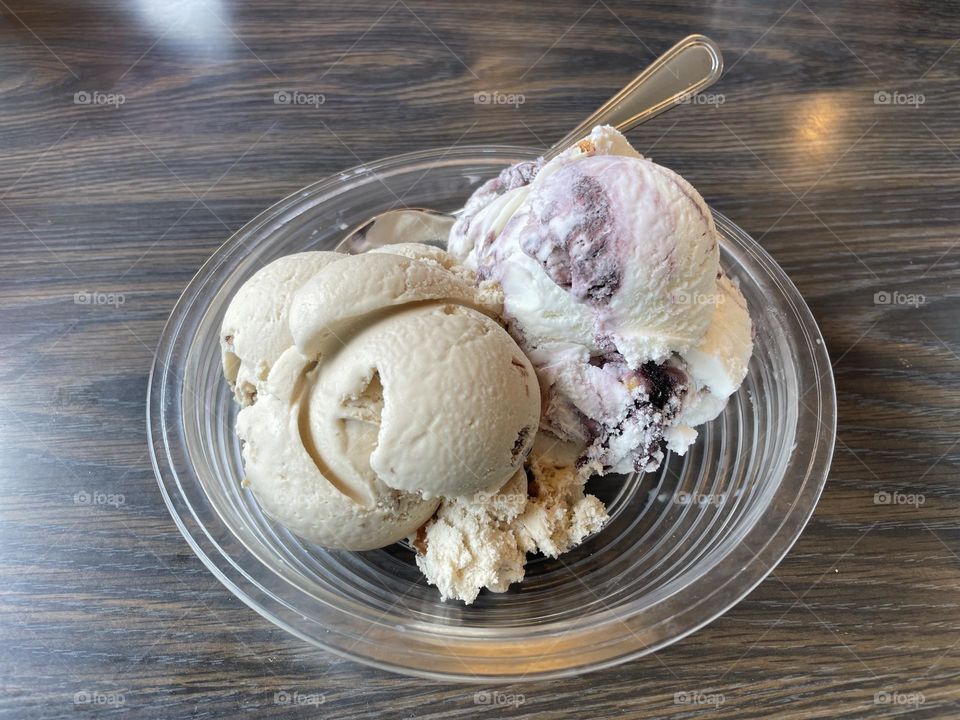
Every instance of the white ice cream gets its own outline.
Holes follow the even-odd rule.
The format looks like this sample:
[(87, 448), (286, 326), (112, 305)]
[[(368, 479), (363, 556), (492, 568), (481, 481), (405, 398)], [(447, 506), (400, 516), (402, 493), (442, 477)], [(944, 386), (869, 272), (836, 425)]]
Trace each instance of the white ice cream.
[(723, 409), (729, 397), (737, 391), (746, 375), (752, 350), (752, 326), (746, 301), (736, 284), (724, 274), (718, 278), (712, 317), (707, 331), (696, 346), (683, 354), (687, 373), (691, 381), (677, 425), (695, 426), (714, 419)]
[(577, 342), (598, 353), (611, 340), (631, 365), (661, 361), (692, 346), (705, 333), (712, 307), (702, 303), (684, 302), (684, 298), (698, 298), (714, 292), (719, 256), (712, 216), (700, 195), (680, 175), (641, 157), (612, 128), (597, 128), (588, 139), (547, 164), (537, 173), (532, 183), (499, 197), (464, 229), (465, 220), (452, 230), (451, 247), (483, 276), (499, 281), (504, 289), (506, 312), (530, 346)]
[(696, 437), (693, 426), (715, 416), (743, 378), (752, 349), (750, 319), (738, 289), (719, 279), (719, 240), (709, 208), (693, 187), (677, 174), (640, 156), (616, 130), (599, 126), (586, 139), (542, 167), (532, 162), (512, 167), (476, 191), (452, 231), (448, 248), (483, 279), (499, 282), (504, 292), (504, 316), (511, 332), (533, 361), (547, 393), (542, 427), (584, 447), (580, 463), (584, 473), (656, 469), (662, 460), (662, 441), (681, 454)]

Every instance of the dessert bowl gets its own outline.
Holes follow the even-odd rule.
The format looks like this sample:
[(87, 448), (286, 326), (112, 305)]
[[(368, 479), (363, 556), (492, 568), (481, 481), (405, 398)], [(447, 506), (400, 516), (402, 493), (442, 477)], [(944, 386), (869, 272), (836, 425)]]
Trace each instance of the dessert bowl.
[(150, 379), (147, 410), (153, 465), (168, 508), (188, 543), (219, 580), (250, 607), (289, 632), (319, 647), (373, 666), (427, 678), (485, 682), (562, 677), (616, 664), (660, 649), (710, 622), (748, 594), (787, 553), (812, 513), (827, 476), (835, 439), (835, 392), (828, 354), (810, 311), (784, 272), (758, 244), (722, 215), (714, 213), (721, 240), (721, 266), (737, 281), (750, 307), (756, 334), (748, 377), (717, 419), (699, 428), (700, 437), (683, 458), (669, 453), (658, 472), (594, 478), (586, 487), (606, 503), (611, 520), (599, 533), (559, 559), (530, 558), (525, 580), (502, 594), (483, 592), (472, 605), (443, 601), (416, 568), (413, 551), (403, 544), (366, 552), (334, 551), (306, 543), (263, 515), (251, 493), (240, 486), (243, 470), (234, 424), (237, 410), (221, 369), (218, 334), (227, 304), (241, 284), (266, 263), (293, 252), (333, 249), (351, 227), (375, 214), (395, 207), (418, 206), (453, 212), (480, 184), (509, 164), (537, 156), (528, 148), (480, 146), (411, 153), (352, 168), (309, 186), (267, 209), (233, 236), (204, 264), (179, 299), (161, 336)]

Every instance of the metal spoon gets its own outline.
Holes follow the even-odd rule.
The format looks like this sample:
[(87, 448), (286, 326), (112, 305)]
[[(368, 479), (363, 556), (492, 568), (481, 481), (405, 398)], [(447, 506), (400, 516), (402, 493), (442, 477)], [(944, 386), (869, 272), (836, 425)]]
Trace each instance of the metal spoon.
[[(672, 108), (715, 83), (722, 73), (723, 61), (719, 47), (706, 36), (695, 34), (685, 38), (669, 49), (616, 94), (548, 150), (543, 157), (548, 161), (586, 137), (596, 125), (610, 125), (623, 133)], [(354, 227), (337, 246), (338, 251), (356, 254), (382, 245), (403, 242), (416, 242), (444, 247), (451, 227), (460, 211), (449, 214), (425, 208), (402, 208), (381, 213)]]

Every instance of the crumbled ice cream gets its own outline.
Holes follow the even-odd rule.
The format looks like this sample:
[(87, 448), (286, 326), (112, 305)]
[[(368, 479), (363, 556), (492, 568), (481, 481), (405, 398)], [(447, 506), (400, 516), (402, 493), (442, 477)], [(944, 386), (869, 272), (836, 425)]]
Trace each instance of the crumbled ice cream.
[(521, 469), (498, 493), (478, 493), (473, 497), (443, 501), (436, 515), (410, 541), (417, 551), (416, 563), (430, 583), (437, 586), (443, 600), (459, 599), (470, 605), (483, 588), (502, 593), (510, 585), (523, 579), (526, 554), (513, 525), (526, 505), (526, 477)]
[(535, 446), (525, 470), (518, 471), (498, 492), (442, 501), (438, 512), (410, 540), (417, 551), (416, 563), (430, 583), (437, 586), (443, 599), (459, 599), (470, 605), (483, 588), (499, 593), (523, 579), (527, 554), (538, 553), (554, 558), (582, 543), (585, 538), (599, 531), (607, 520), (606, 510), (598, 498), (584, 493), (584, 480), (570, 462), (576, 455), (547, 452), (547, 448)]

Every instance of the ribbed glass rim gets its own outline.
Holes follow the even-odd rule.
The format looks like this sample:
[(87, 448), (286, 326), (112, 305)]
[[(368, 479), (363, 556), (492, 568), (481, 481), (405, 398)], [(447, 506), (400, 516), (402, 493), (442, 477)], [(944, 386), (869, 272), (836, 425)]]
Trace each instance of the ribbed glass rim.
[[(725, 240), (754, 261), (776, 285), (793, 316), (789, 318), (798, 346), (808, 354), (797, 367), (799, 387), (809, 387), (806, 416), (800, 411), (795, 449), (774, 500), (785, 509), (776, 528), (754, 524), (735, 547), (714, 562), (707, 572), (655, 603), (641, 608), (638, 601), (621, 608), (593, 614), (585, 623), (538, 624), (534, 632), (523, 634), (519, 628), (460, 628), (456, 635), (412, 622), (399, 629), (387, 622), (375, 626), (370, 634), (372, 639), (402, 643), (411, 649), (404, 663), (369, 651), (369, 644), (347, 643), (337, 635), (337, 614), (356, 622), (355, 608), (329, 606), (329, 618), (308, 618), (297, 611), (296, 587), (287, 587), (292, 596), (282, 596), (256, 579), (248, 563), (259, 562), (247, 549), (248, 558), (230, 554), (216, 540), (225, 530), (213, 524), (223, 522), (215, 512), (203, 519), (190, 500), (191, 489), (196, 494), (197, 478), (172, 455), (173, 430), (179, 421), (179, 393), (185, 379), (182, 328), (196, 310), (203, 291), (222, 266), (251, 251), (248, 241), (255, 236), (265, 243), (272, 232), (318, 204), (350, 190), (350, 180), (372, 176), (385, 177), (421, 164), (436, 166), (489, 159), (491, 168), (513, 161), (535, 157), (537, 150), (512, 146), (462, 146), (457, 148), (417, 151), (353, 167), (302, 188), (259, 214), (231, 237), (201, 267), (179, 298), (161, 335), (151, 371), (146, 406), (151, 459), (165, 503), (187, 543), (222, 584), (262, 616), (303, 640), (339, 655), (383, 669), (433, 679), (490, 682), (557, 678), (611, 666), (649, 653), (678, 640), (714, 620), (752, 591), (776, 566), (793, 545), (811, 515), (825, 483), (833, 452), (836, 424), (836, 401), (832, 370), (827, 350), (813, 317), (795, 286), (768, 253), (731, 221), (714, 211), (717, 226)], [(588, 663), (549, 662), (553, 648), (590, 647)], [(421, 661), (418, 654), (454, 658), (463, 667), (438, 670), (436, 661)], [(526, 672), (497, 672), (497, 664), (521, 668), (526, 657), (540, 667)]]

